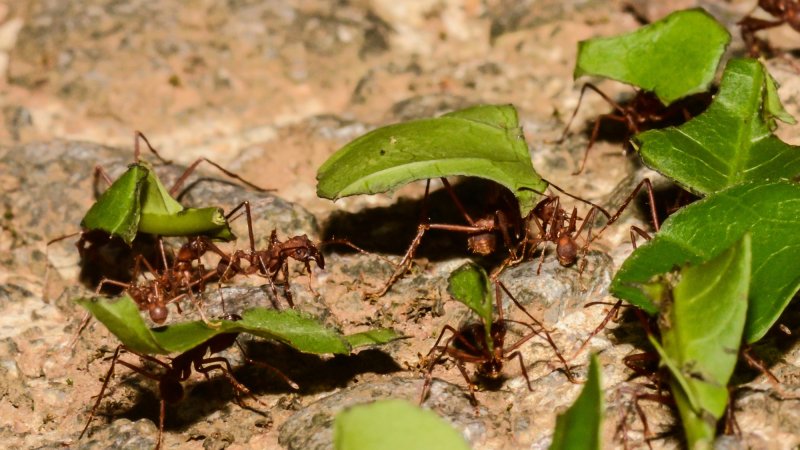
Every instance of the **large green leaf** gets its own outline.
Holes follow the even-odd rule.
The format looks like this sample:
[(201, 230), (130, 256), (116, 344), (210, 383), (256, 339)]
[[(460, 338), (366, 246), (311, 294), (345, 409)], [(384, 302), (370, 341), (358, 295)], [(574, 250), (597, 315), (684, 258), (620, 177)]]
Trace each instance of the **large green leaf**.
[(671, 178), (687, 189), (698, 194), (705, 195), (745, 181), (754, 181), (792, 177), (800, 173), (800, 147), (788, 145), (772, 134), (775, 118), (783, 120), (792, 119), (784, 111), (774, 91), (774, 81), (760, 62), (750, 59), (736, 59), (728, 62), (721, 83), (720, 90), (713, 102), (703, 114), (678, 127), (647, 131), (634, 137), (645, 164)]
[(667, 286), (666, 292), (671, 292), (671, 298), (664, 302), (660, 329), (662, 338), (661, 353), (672, 374), (671, 386), (676, 398), (690, 448), (709, 448), (713, 442), (717, 421), (723, 416), (728, 400), (727, 385), (736, 365), (746, 317), (751, 267), (751, 237), (748, 233), (731, 247), (718, 256), (702, 264), (684, 266), (680, 272), (680, 279), (674, 287)]
[(127, 171), (115, 181), (111, 185), (88, 210), (81, 222), (81, 227), (86, 230), (101, 230), (113, 236), (118, 236), (129, 244), (134, 240), (138, 230), (138, 226), (141, 216), (141, 210), (139, 206), (142, 200), (144, 184), (150, 172), (146, 167), (139, 165), (131, 165)]
[(402, 400), (390, 399), (353, 407), (338, 414), (335, 419), (334, 428), (334, 449), (339, 450), (464, 450), (470, 449), (463, 437), (446, 422), (434, 413)]
[(493, 340), (491, 336), (491, 327), (493, 320), (493, 298), (491, 284), (488, 276), (483, 268), (469, 261), (452, 272), (448, 279), (448, 291), (452, 297), (472, 309), (481, 319), (484, 325), (487, 347), (491, 352), (493, 348)]
[(710, 259), (732, 245), (749, 229), (752, 234), (752, 270), (749, 300), (744, 336), (748, 343), (758, 341), (775, 322), (800, 286), (800, 267), (797, 263), (797, 256), (800, 252), (800, 234), (796, 232), (800, 227), (800, 185), (786, 180), (768, 183), (745, 183), (711, 195), (680, 210), (666, 220), (660, 232), (649, 242), (635, 250), (615, 275), (610, 288), (613, 294), (653, 314), (659, 311), (658, 305), (649, 298), (645, 289), (653, 277), (669, 272), (688, 263), (699, 264)]
[(402, 337), (392, 330), (380, 329), (345, 336), (332, 329), (327, 328), (314, 319), (294, 310), (276, 310), (261, 308), (255, 308), (242, 312), (242, 321), (214, 320), (211, 326), (201, 321), (184, 322), (152, 329), (148, 328), (142, 319), (135, 302), (126, 295), (116, 300), (111, 300), (106, 298), (78, 299), (78, 303), (89, 311), (129, 348), (141, 352), (151, 354), (166, 354), (186, 351), (197, 346), (217, 335), (225, 333), (245, 333), (282, 342), (302, 352), (317, 354), (348, 354), (353, 346), (375, 345), (385, 343)]
[(475, 176), (495, 181), (512, 191), (519, 200), (521, 213), (525, 216), (534, 206), (539, 193), (548, 186), (533, 169), (527, 145), (520, 127), (516, 110), (512, 105), (493, 106), (488, 104), (450, 113), (437, 118), (417, 120), (378, 128), (352, 141), (336, 152), (319, 168), (317, 193), (320, 197), (334, 199), (357, 194), (372, 194), (385, 192), (415, 180), (454, 176)]
[(580, 395), (569, 409), (558, 416), (550, 450), (599, 450), (601, 446), (601, 428), (603, 416), (603, 394), (600, 375), (600, 365), (595, 354), (591, 356), (589, 366), (588, 379)]
[(630, 33), (608, 38), (597, 38), (580, 42), (574, 76), (591, 75), (606, 77), (636, 86), (646, 91), (653, 92), (666, 105), (686, 96), (706, 91), (713, 79), (722, 54), (731, 37), (724, 27), (701, 8), (674, 12), (665, 18)]

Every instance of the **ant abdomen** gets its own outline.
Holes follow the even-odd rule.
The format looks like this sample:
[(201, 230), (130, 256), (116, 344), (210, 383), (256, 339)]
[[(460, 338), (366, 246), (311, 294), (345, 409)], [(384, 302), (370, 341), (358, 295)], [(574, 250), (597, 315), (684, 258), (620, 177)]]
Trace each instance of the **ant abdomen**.
[(469, 251), (476, 254), (484, 256), (488, 255), (494, 252), (496, 248), (496, 236), (492, 233), (481, 233), (469, 237), (467, 242)]

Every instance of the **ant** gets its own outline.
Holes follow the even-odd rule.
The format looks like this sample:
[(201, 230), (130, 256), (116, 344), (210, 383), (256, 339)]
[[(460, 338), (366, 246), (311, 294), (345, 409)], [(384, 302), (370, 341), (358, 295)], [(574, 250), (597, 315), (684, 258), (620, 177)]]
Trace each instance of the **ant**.
[[(317, 247), (305, 234), (292, 237), (282, 242), (277, 237), (277, 230), (272, 231), (269, 242), (266, 248), (262, 250), (256, 250), (250, 205), (246, 200), (229, 213), (228, 217), (244, 206), (247, 222), (250, 249), (246, 250), (238, 250), (230, 254), (226, 254), (217, 248), (208, 237), (200, 236), (196, 237), (179, 251), (179, 259), (185, 264), (200, 258), (209, 248), (220, 256), (220, 260), (214, 272), (220, 281), (228, 281), (238, 274), (249, 275), (256, 274), (267, 279), (276, 298), (278, 294), (275, 285), (281, 275), (286, 298), (290, 307), (294, 307), (289, 282), (288, 262), (290, 258), (304, 263), (311, 287), (312, 270), (310, 264), (312, 260), (323, 270), (325, 265), (324, 257)], [(247, 265), (243, 266), (241, 261), (247, 261)]]
[[(430, 188), (430, 180), (427, 180), (420, 220), (416, 234), (403, 257), (386, 283), (379, 290), (366, 294), (370, 297), (381, 297), (390, 289), (393, 284), (403, 276), (409, 267), (425, 233), (430, 230), (443, 230), (468, 234), (467, 245), (470, 252), (484, 256), (494, 253), (497, 249), (497, 232), (501, 234), (504, 245), (510, 254), (506, 261), (493, 273), (492, 278), (496, 279), (500, 272), (507, 266), (523, 259), (517, 252), (521, 242), (525, 242), (524, 234), (531, 216), (522, 219), (519, 213), (519, 207), (515, 197), (506, 189), (493, 185), (496, 190), (490, 199), (496, 207), (495, 211), (478, 219), (473, 219), (456, 195), (451, 185), (445, 178), (441, 178), (444, 187), (467, 224), (466, 225), (431, 223), (427, 214), (427, 204)], [(597, 208), (607, 214), (604, 209), (586, 200), (568, 193), (549, 182), (552, 187), (569, 196)], [(538, 211), (534, 210), (531, 215), (545, 214), (547, 207), (541, 206)]]
[[(79, 439), (86, 433), (103, 398), (106, 389), (118, 363), (145, 377), (157, 382), (160, 400), (159, 428), (156, 449), (160, 448), (164, 427), (166, 404), (177, 404), (184, 396), (184, 389), (181, 383), (188, 380), (193, 370), (204, 375), (208, 380), (211, 372), (220, 371), (234, 389), (238, 401), (238, 394), (248, 395), (260, 404), (265, 405), (253, 395), (251, 391), (234, 377), (230, 362), (223, 356), (211, 356), (231, 348), (235, 343), (244, 352), (237, 340), (239, 333), (223, 333), (215, 336), (166, 362), (152, 356), (134, 351), (122, 345), (117, 347), (111, 360), (111, 364), (85, 426), (80, 434)], [(140, 358), (161, 367), (161, 373), (125, 361), (119, 358), (123, 351), (136, 355)], [(277, 369), (265, 363), (245, 357), (247, 363), (264, 367), (273, 371), (291, 387), (296, 390), (300, 387)], [(230, 314), (222, 318), (226, 320), (241, 320), (241, 316)]]
[(755, 33), (761, 30), (781, 26), (779, 25), (787, 24), (796, 31), (800, 32), (800, 1), (796, 0), (759, 0), (757, 6), (778, 20), (768, 20), (752, 17), (752, 12), (739, 21), (740, 31), (748, 53), (752, 57), (757, 57), (764, 53), (770, 53), (771, 47), (766, 41), (758, 38)]
[[(560, 353), (549, 333), (540, 322), (527, 312), (500, 281), (495, 280), (495, 295), (498, 318), (488, 325), (485, 321), (471, 323), (457, 329), (449, 325), (444, 326), (434, 345), (424, 358), (425, 380), (420, 398), (421, 404), (427, 396), (432, 382), (432, 372), (445, 355), (453, 358), (469, 389), (471, 405), (477, 406), (478, 402), (475, 396), (475, 387), (466, 370), (465, 363), (476, 364), (476, 377), (493, 381), (498, 380), (502, 377), (502, 369), (505, 362), (517, 358), (529, 390), (533, 390), (522, 356), (518, 349), (535, 336), (540, 336), (548, 342), (563, 365), (566, 376), (572, 382), (576, 382), (568, 365)], [(504, 318), (503, 315), (501, 290), (532, 320), (533, 324)], [(530, 331), (513, 344), (505, 346), (505, 339), (509, 324), (517, 324), (525, 327)], [(442, 346), (440, 343), (448, 330), (451, 334)]]
[(676, 124), (687, 121), (707, 107), (711, 99), (711, 95), (707, 93), (697, 94), (666, 106), (652, 93), (637, 89), (633, 98), (627, 104), (621, 104), (613, 100), (592, 83), (587, 83), (582, 86), (578, 102), (561, 136), (555, 143), (563, 143), (580, 107), (582, 100), (587, 89), (592, 90), (603, 98), (616, 111), (598, 116), (594, 123), (590, 138), (580, 165), (573, 175), (581, 174), (585, 167), (589, 152), (597, 140), (601, 125), (605, 121), (611, 121), (621, 123), (626, 127), (625, 140), (627, 150), (629, 138), (643, 131), (671, 124)]

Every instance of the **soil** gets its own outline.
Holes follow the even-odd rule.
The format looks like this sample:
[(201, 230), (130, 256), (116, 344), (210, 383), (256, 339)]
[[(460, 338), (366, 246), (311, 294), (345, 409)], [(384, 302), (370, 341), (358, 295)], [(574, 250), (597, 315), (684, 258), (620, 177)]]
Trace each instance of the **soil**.
[[(743, 54), (735, 23), (754, 7), (755, 1), (445, 0), (261, 1), (191, 2), (0, 0), (0, 189), (3, 193), (0, 237), (0, 439), (6, 448), (152, 448), (156, 441), (159, 408), (155, 382), (120, 370), (84, 439), (79, 439), (117, 343), (101, 324), (91, 323), (73, 348), (68, 345), (84, 313), (72, 300), (90, 292), (71, 238), (46, 248), (47, 240), (78, 230), (80, 219), (94, 199), (92, 170), (100, 164), (115, 178), (131, 162), (133, 130), (141, 130), (174, 166), (158, 167), (159, 174), (170, 181), (197, 157), (206, 156), (270, 191), (262, 193), (235, 185), (206, 165), (181, 201), (189, 205), (214, 204), (228, 209), (246, 199), (254, 203), (256, 234), (262, 246), (274, 228), (282, 238), (305, 233), (316, 241), (333, 236), (350, 238), (373, 253), (366, 256), (337, 249), (327, 253), (325, 270), (315, 268), (308, 282), (299, 265), (292, 267), (292, 290), (298, 308), (348, 333), (379, 326), (396, 328), (408, 338), (348, 356), (307, 356), (268, 341), (241, 338), (248, 356), (276, 367), (301, 386), (296, 392), (265, 369), (244, 364), (240, 350), (224, 353), (237, 368), (234, 376), (256, 393), (239, 404), (225, 379), (192, 376), (184, 401), (167, 409), (163, 448), (332, 448), (331, 425), (336, 412), (348, 406), (390, 396), (417, 402), (424, 381), (418, 366), (445, 324), (459, 326), (471, 317), (446, 291), (446, 276), (469, 257), (462, 237), (431, 233), (411, 271), (381, 299), (369, 301), (364, 293), (379, 287), (392, 271), (384, 256), (396, 262), (415, 231), (424, 183), (413, 183), (387, 195), (348, 197), (335, 202), (316, 197), (316, 169), (341, 145), (377, 126), (439, 114), (480, 102), (516, 105), (537, 171), (556, 184), (611, 209), (646, 175), (666, 192), (669, 184), (623, 151), (620, 136), (604, 135), (591, 152), (584, 174), (572, 176), (583, 154), (594, 118), (611, 110), (601, 98), (587, 95), (565, 142), (557, 143), (585, 80), (573, 81), (572, 74), (578, 40), (626, 32), (677, 9), (701, 5), (734, 33), (726, 58)], [(557, 414), (573, 402), (581, 387), (568, 381), (547, 343), (535, 340), (521, 349), (533, 388), (529, 391), (519, 365), (510, 361), (501, 384), (478, 391), (479, 408), (470, 406), (464, 381), (452, 361), (436, 368), (431, 395), (423, 404), (446, 418), (477, 449), (548, 447)], [(503, 280), (517, 299), (546, 324), (563, 353), (571, 356), (609, 310), (603, 306), (583, 308), (588, 301), (615, 301), (606, 291), (614, 271), (629, 253), (628, 226), (649, 227), (639, 203), (589, 253), (587, 269), (563, 268), (548, 254), (539, 275), (537, 260), (504, 271)], [(743, 367), (737, 372), (736, 415), (741, 434), (719, 440), (719, 448), (796, 448), (800, 443), (797, 394), (800, 389), (800, 348), (794, 339), (800, 320), (790, 307), (780, 322), (792, 335), (774, 331), (753, 350), (781, 380), (779, 390), (762, 375)], [(629, 447), (681, 448), (681, 428), (669, 406), (642, 400), (650, 433), (631, 407), (638, 393), (649, 392), (621, 360), (644, 349), (646, 339), (633, 314), (624, 314), (570, 362), (577, 377), (584, 378), (589, 351), (599, 352), (606, 395), (605, 448)], [(792, 52), (766, 61), (789, 113), (800, 116), (800, 78), (794, 68), (800, 61)], [(222, 288), (227, 309), (286, 304), (255, 279)], [(785, 26), (762, 34), (779, 49), (799, 49), (800, 34)], [(607, 80), (598, 85), (614, 99), (630, 98), (631, 88)], [(485, 186), (467, 180), (456, 187), (465, 199), (480, 195)], [(781, 126), (777, 132), (784, 141), (800, 145), (800, 127)], [(209, 315), (222, 314), (216, 287), (203, 299)], [(432, 196), (433, 211), (452, 208), (440, 189)], [(173, 320), (197, 318), (192, 304)], [(247, 236), (241, 219), (233, 231)], [(506, 298), (507, 314), (519, 315)], [(226, 249), (246, 247), (244, 238)]]

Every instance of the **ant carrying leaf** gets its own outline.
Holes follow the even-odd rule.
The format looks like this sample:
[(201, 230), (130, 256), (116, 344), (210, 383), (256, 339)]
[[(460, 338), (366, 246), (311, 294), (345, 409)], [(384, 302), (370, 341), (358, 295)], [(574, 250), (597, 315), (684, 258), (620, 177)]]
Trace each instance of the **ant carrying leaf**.
[[(574, 381), (569, 367), (557, 348), (549, 333), (539, 321), (532, 317), (499, 281), (495, 281), (495, 298), (497, 310), (497, 318), (493, 318), (493, 304), (491, 284), (489, 277), (483, 269), (471, 263), (467, 263), (452, 273), (449, 279), (448, 291), (457, 300), (465, 304), (477, 314), (480, 320), (457, 329), (449, 325), (445, 325), (431, 350), (424, 358), (425, 380), (420, 398), (420, 403), (424, 401), (431, 385), (433, 369), (441, 362), (444, 355), (453, 358), (458, 368), (468, 385), (472, 405), (478, 405), (474, 392), (475, 386), (467, 373), (465, 364), (469, 363), (477, 365), (476, 373), (479, 378), (494, 380), (501, 379), (504, 362), (517, 359), (529, 390), (532, 389), (522, 356), (518, 349), (535, 336), (540, 336), (551, 346), (564, 367), (565, 373), (570, 381)], [(503, 314), (501, 289), (527, 315), (532, 323), (522, 322), (504, 318)], [(505, 339), (510, 325), (518, 325), (527, 329), (527, 333), (515, 343), (506, 346)], [(451, 335), (440, 345), (447, 332)]]
[[(231, 363), (224, 356), (213, 356), (230, 348), (235, 344), (245, 353), (237, 341), (238, 332), (214, 335), (205, 341), (171, 359), (167, 362), (147, 354), (135, 351), (123, 345), (117, 347), (111, 360), (110, 366), (99, 393), (79, 438), (83, 437), (90, 425), (102, 400), (107, 387), (117, 364), (124, 366), (145, 377), (157, 382), (160, 401), (160, 409), (156, 449), (160, 448), (164, 429), (166, 405), (178, 403), (184, 396), (185, 392), (181, 383), (188, 380), (193, 370), (204, 375), (208, 379), (213, 372), (221, 372), (234, 389), (238, 403), (240, 394), (248, 395), (263, 406), (267, 406), (255, 397), (251, 391), (234, 377)], [(159, 372), (119, 359), (123, 351), (134, 355), (161, 368)], [(270, 369), (293, 389), (298, 390), (299, 386), (277, 369), (267, 364), (245, 357), (246, 363)], [(231, 314), (223, 318), (229, 321), (243, 320), (240, 316)]]
[[(624, 106), (614, 101), (592, 84), (585, 84), (581, 90), (578, 108), (586, 90), (591, 89), (603, 97), (616, 111), (600, 116), (595, 123), (590, 140), (577, 174), (583, 170), (588, 152), (597, 138), (601, 121), (610, 120), (622, 123), (626, 126), (628, 137), (646, 129), (686, 120), (691, 113), (697, 113), (684, 102), (677, 102), (690, 96), (706, 92), (713, 79), (723, 53), (730, 40), (728, 31), (705, 11), (699, 8), (675, 12), (662, 19), (632, 32), (616, 36), (580, 41), (574, 75), (576, 79), (585, 75), (598, 76), (615, 80), (632, 85), (636, 88), (636, 95), (630, 103)], [(562, 135), (563, 140), (577, 112), (577, 106)]]
[(227, 241), (235, 239), (220, 207), (188, 208), (180, 204), (174, 197), (190, 174), (204, 161), (214, 166), (230, 177), (234, 178), (259, 191), (264, 190), (205, 158), (201, 158), (192, 163), (169, 190), (166, 189), (149, 164), (140, 160), (140, 139), (144, 141), (148, 147), (160, 160), (164, 161), (142, 133), (137, 131), (135, 135), (134, 154), (134, 162), (122, 176), (112, 183), (99, 167), (98, 170), (111, 185), (87, 212), (80, 224), (86, 233), (99, 229), (113, 236), (118, 236), (129, 246), (139, 232), (162, 236), (187, 236), (204, 235), (216, 239)]

